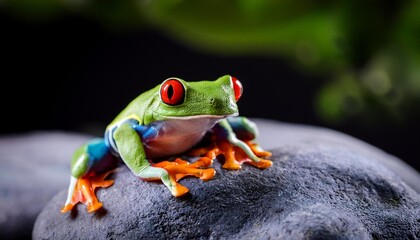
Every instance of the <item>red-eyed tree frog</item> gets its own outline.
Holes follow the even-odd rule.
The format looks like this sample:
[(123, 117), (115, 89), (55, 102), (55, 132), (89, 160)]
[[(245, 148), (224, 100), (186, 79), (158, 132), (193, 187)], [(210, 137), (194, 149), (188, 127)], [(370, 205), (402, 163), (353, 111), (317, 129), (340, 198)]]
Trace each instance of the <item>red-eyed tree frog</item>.
[[(242, 94), (242, 85), (239, 80), (229, 75), (225, 75), (213, 81), (202, 81), (188, 82), (179, 78), (169, 78), (159, 85), (135, 98), (107, 127), (103, 138), (96, 138), (89, 141), (75, 151), (71, 164), (71, 175), (67, 199), (61, 211), (66, 212), (72, 209), (77, 203), (81, 202), (85, 204), (89, 212), (95, 211), (102, 207), (102, 203), (96, 198), (95, 187), (108, 187), (113, 184), (113, 180), (106, 180), (108, 174), (116, 168), (118, 162), (122, 162), (131, 170), (133, 174), (144, 180), (160, 180), (169, 190), (173, 196), (178, 197), (187, 193), (189, 189), (177, 182), (185, 176), (194, 176), (204, 180), (210, 180), (215, 174), (215, 170), (211, 166), (215, 158), (224, 156), (223, 168), (237, 170), (245, 162), (262, 169), (270, 167), (273, 163), (265, 158), (271, 156), (270, 152), (263, 150), (255, 141), (258, 134), (257, 126), (247, 118), (238, 116), (238, 107), (236, 103)], [(177, 157), (173, 162), (163, 159), (181, 155), (182, 154), (195, 156), (199, 159), (192, 163)]]

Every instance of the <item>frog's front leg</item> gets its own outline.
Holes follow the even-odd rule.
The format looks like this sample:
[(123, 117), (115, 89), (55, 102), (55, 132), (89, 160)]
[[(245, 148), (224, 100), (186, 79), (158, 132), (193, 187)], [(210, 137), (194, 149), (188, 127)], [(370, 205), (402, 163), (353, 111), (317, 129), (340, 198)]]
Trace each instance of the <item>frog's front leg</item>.
[(271, 156), (271, 153), (262, 149), (254, 140), (258, 134), (258, 130), (255, 123), (244, 117), (232, 117), (220, 121), (215, 128), (216, 139), (218, 147), (225, 157), (225, 162), (223, 165), (224, 168), (235, 170), (241, 168), (241, 164), (245, 162), (259, 168), (264, 169), (270, 167), (273, 162), (262, 158)]
[(179, 196), (183, 195), (189, 191), (187, 188), (180, 184), (170, 175), (166, 169), (160, 167), (156, 167), (152, 166), (147, 159), (141, 137), (131, 124), (127, 123), (124, 123), (115, 130), (113, 134), (113, 138), (115, 142), (118, 152), (120, 156), (124, 162), (135, 175), (145, 180), (160, 180), (168, 187), (171, 192), (173, 196)]

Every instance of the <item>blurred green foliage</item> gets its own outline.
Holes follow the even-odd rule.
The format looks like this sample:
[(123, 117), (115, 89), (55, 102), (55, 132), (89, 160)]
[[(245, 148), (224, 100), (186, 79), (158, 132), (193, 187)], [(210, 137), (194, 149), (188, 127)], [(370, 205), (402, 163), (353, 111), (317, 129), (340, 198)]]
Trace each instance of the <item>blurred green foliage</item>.
[(112, 29), (122, 29), (144, 27), (158, 28), (178, 40), (200, 49), (220, 54), (247, 54), (279, 56), (289, 59), (297, 68), (315, 74), (321, 74), (329, 79), (314, 100), (317, 110), (322, 118), (331, 123), (339, 123), (345, 121), (370, 122), (384, 121), (401, 122), (417, 113), (416, 108), (420, 103), (420, 1), (412, 0), (340, 0), (336, 1), (322, 0), (317, 1), (269, 0), (133, 0), (124, 1), (112, 0), (1, 0), (0, 4), (2, 11), (29, 19), (47, 20), (68, 14), (76, 14), (95, 20)]

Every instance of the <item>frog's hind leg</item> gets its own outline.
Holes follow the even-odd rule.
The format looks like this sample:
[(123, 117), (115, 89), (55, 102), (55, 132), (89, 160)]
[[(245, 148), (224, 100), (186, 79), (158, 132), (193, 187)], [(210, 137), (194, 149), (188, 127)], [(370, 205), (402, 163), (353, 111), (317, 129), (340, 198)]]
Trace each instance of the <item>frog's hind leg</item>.
[(258, 128), (256, 124), (252, 121), (245, 117), (240, 116), (242, 117), (233, 117), (227, 118), (227, 120), (236, 136), (239, 139), (248, 145), (252, 151), (255, 155), (262, 158), (266, 157), (270, 157), (272, 155), (271, 152), (265, 150), (260, 147), (255, 141), (259, 134)]
[(73, 204), (73, 195), (75, 191), (75, 188), (77, 184), (78, 179), (72, 176), (70, 176), (70, 182), (68, 190), (67, 197), (65, 204), (65, 205), (61, 210), (62, 212), (66, 212), (72, 209), (75, 204), (74, 202)]
[(76, 204), (80, 202), (86, 205), (89, 212), (95, 211), (102, 207), (102, 203), (98, 201), (94, 190), (99, 187), (107, 188), (113, 184), (113, 180), (105, 180), (109, 174), (113, 172), (115, 168), (115, 163), (105, 145), (103, 139), (95, 139), (80, 147), (75, 153), (71, 164), (72, 174), (68, 191), (68, 194), (65, 205), (61, 210), (61, 212), (66, 212), (71, 210)]
[(241, 168), (242, 163), (246, 163), (262, 169), (272, 166), (272, 162), (263, 158), (271, 156), (271, 153), (262, 149), (258, 144), (254, 142), (259, 133), (255, 123), (244, 117), (232, 117), (221, 121), (216, 131), (216, 133), (218, 140), (218, 146), (225, 157), (225, 162), (223, 166), (225, 168), (235, 170)]

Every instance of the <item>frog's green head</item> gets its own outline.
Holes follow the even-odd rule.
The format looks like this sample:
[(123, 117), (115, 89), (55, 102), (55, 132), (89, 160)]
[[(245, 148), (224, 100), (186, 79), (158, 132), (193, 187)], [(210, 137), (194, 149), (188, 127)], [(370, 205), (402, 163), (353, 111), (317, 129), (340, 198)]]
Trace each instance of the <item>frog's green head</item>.
[(214, 81), (206, 81), (188, 82), (178, 78), (170, 78), (165, 80), (159, 87), (159, 102), (158, 107), (155, 108), (153, 114), (155, 118), (159, 120), (181, 118), (193, 118), (205, 116), (218, 117), (224, 117), (238, 114), (238, 108), (236, 103), (242, 93), (242, 85), (237, 79), (228, 75), (225, 75)]

